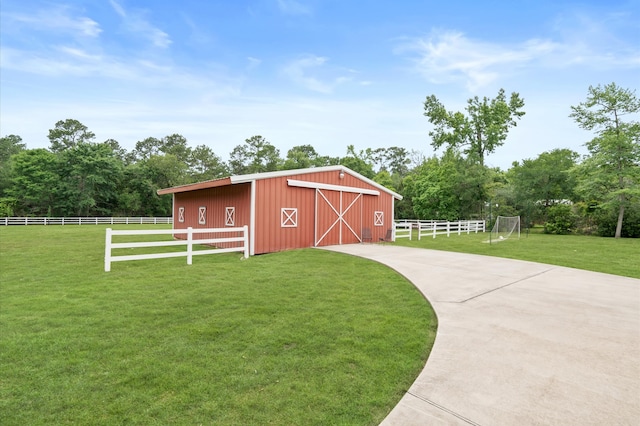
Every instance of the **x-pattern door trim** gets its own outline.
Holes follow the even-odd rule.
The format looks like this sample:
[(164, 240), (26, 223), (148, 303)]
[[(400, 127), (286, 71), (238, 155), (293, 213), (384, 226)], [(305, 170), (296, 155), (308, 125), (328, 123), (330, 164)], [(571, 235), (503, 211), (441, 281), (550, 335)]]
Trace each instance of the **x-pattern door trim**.
[(281, 208), (281, 227), (297, 227), (297, 208)]
[(225, 217), (226, 217), (225, 221), (225, 225), (228, 226), (235, 226), (235, 207), (226, 207), (225, 210)]
[[(344, 224), (355, 237), (361, 242), (360, 236), (354, 231), (348, 222), (344, 219), (344, 215), (349, 211), (362, 196), (359, 192), (352, 202), (343, 210), (343, 192), (340, 190), (339, 196), (340, 206), (339, 204), (340, 211), (338, 211), (325, 195), (322, 189), (318, 188), (316, 190), (316, 229), (318, 218), (317, 208), (318, 200), (317, 195), (320, 195), (337, 216), (336, 220), (332, 224), (320, 238), (315, 241), (315, 246), (318, 246), (320, 243), (338, 223)], [(340, 227), (340, 233), (339, 244), (342, 244), (342, 230)]]
[(384, 219), (383, 221), (384, 216), (384, 212), (382, 211), (375, 211), (374, 214), (374, 226), (383, 226), (384, 224)]

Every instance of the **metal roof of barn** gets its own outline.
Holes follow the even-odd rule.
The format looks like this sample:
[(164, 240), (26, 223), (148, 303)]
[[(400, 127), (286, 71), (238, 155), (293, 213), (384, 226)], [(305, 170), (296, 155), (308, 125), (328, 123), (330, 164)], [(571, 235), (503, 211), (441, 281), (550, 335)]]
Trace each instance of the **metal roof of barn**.
[[(247, 183), (258, 180), (280, 177), (300, 175), (303, 174), (329, 172), (343, 172), (363, 181), (376, 188), (391, 195), (400, 201), (403, 197), (374, 181), (344, 166), (338, 165), (330, 166), (267, 172), (232, 176), (168, 188), (157, 190), (158, 195), (172, 194), (225, 186), (243, 183)], [(340, 186), (335, 188), (339, 190)]]

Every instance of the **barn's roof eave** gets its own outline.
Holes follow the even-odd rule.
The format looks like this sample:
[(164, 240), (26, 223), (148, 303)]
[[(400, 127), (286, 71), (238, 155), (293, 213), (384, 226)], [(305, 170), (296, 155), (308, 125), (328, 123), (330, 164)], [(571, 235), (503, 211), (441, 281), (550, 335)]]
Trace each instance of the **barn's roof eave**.
[(399, 200), (403, 198), (401, 195), (394, 192), (374, 181), (342, 165), (333, 165), (331, 166), (326, 166), (300, 169), (273, 171), (275, 172), (265, 172), (261, 173), (231, 176), (231, 183), (244, 183), (257, 180), (303, 174), (333, 171), (338, 172), (342, 171), (352, 176), (364, 181)]
[(190, 184), (182, 185), (174, 187), (159, 189), (157, 192), (158, 195), (162, 195), (169, 194), (185, 192), (196, 190), (230, 185), (232, 183), (229, 177), (214, 179)]
[(336, 172), (343, 172), (359, 179), (391, 195), (400, 201), (403, 197), (374, 181), (342, 165), (335, 165), (331, 166), (326, 166), (310, 168), (287, 170), (240, 175), (233, 176), (184, 185), (157, 190), (158, 195), (171, 194), (211, 188), (234, 184), (249, 183), (253, 181), (278, 177), (289, 176), (312, 173), (327, 172), (335, 171)]

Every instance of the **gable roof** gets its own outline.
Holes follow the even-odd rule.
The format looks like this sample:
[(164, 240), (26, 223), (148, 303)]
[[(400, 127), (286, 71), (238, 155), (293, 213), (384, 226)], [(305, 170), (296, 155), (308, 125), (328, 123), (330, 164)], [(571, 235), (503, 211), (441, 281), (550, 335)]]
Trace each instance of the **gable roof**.
[(157, 190), (158, 195), (172, 194), (224, 186), (243, 183), (247, 183), (258, 180), (278, 177), (293, 176), (302, 174), (326, 172), (343, 172), (361, 180), (394, 197), (399, 200), (403, 198), (401, 195), (394, 192), (374, 181), (346, 167), (339, 165), (327, 166), (310, 168), (287, 170), (250, 174), (232, 176), (179, 186)]

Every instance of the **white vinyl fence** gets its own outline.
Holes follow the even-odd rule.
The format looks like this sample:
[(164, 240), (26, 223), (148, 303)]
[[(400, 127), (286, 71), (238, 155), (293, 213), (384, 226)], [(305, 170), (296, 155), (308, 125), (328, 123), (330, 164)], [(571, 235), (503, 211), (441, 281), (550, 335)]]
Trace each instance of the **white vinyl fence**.
[(395, 224), (394, 235), (394, 240), (396, 239), (403, 238), (407, 238), (412, 239), (412, 228), (414, 226), (410, 223), (404, 222), (396, 222)]
[(11, 225), (85, 225), (114, 224), (173, 224), (173, 217), (4, 217), (0, 219), (0, 225), (8, 226)]
[[(111, 262), (122, 261), (166, 258), (187, 256), (187, 265), (192, 265), (192, 257), (196, 255), (217, 254), (232, 252), (243, 252), (245, 258), (249, 258), (249, 239), (248, 226), (231, 228), (210, 228), (194, 229), (190, 227), (186, 229), (154, 230), (114, 230), (110, 228), (106, 228), (105, 261), (105, 272), (111, 271)], [(178, 246), (186, 244), (186, 251), (182, 251), (146, 254), (112, 256), (112, 249)], [(186, 234), (187, 238), (167, 241), (149, 241), (118, 243), (113, 243), (113, 236), (132, 235), (162, 235), (164, 234), (174, 235), (179, 234)], [(242, 242), (242, 246), (225, 248), (220, 248), (205, 250), (193, 250), (193, 245), (213, 245), (236, 242)], [(203, 233), (218, 234), (231, 234), (231, 236), (218, 238), (193, 239), (194, 234), (205, 234)]]
[(395, 226), (396, 234), (396, 238), (407, 238), (411, 239), (412, 229), (417, 229), (418, 241), (423, 237), (431, 236), (433, 239), (438, 235), (446, 235), (457, 234), (457, 235), (481, 232), (485, 232), (485, 220), (473, 220), (450, 222), (446, 221), (428, 220), (423, 221), (419, 220), (402, 220), (396, 222)]

